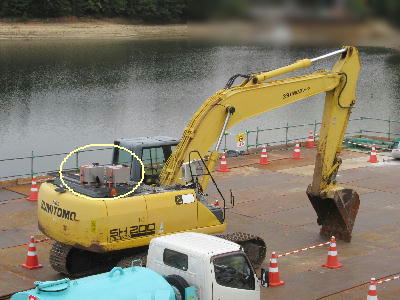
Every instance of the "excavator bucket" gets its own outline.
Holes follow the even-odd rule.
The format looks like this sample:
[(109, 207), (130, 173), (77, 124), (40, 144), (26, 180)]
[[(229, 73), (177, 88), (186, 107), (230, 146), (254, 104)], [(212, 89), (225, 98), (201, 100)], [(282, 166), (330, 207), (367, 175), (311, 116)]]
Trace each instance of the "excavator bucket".
[(317, 223), (322, 226), (320, 231), (320, 235), (329, 237), (334, 236), (338, 239), (348, 242), (350, 242), (355, 219), (357, 215), (360, 203), (359, 195), (353, 189), (341, 189), (334, 192), (333, 198), (324, 198), (319, 195), (313, 195), (311, 192), (311, 184), (307, 190), (307, 194), (313, 207), (317, 214)]

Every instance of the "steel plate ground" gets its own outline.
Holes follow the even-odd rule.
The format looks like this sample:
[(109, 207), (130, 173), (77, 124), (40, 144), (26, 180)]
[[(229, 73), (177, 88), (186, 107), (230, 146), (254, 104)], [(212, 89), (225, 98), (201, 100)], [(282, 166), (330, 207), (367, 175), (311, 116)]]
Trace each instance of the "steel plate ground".
[[(279, 258), (279, 267), (281, 278), (287, 283), (279, 288), (262, 288), (262, 299), (366, 299), (370, 277), (379, 278), (400, 273), (400, 173), (400, 162), (379, 156), (381, 162), (376, 164), (366, 163), (369, 157), (368, 153), (344, 151), (342, 168), (337, 179), (342, 185), (353, 188), (360, 194), (361, 204), (354, 228), (352, 243), (337, 242), (339, 261), (345, 265), (342, 269), (330, 270), (320, 266), (326, 259), (328, 247), (323, 247), (302, 253)], [(291, 160), (292, 149), (276, 151), (268, 153), (269, 165), (258, 165), (259, 153), (235, 158), (228, 158), (228, 164), (231, 169), (229, 173), (215, 173), (216, 179), (227, 198), (231, 188), (236, 197), (236, 207), (227, 211), (228, 231), (241, 231), (256, 234), (264, 238), (268, 246), (268, 255), (275, 250), (278, 254), (327, 241), (319, 236), (319, 227), (316, 222), (316, 215), (305, 193), (306, 188), (312, 179), (315, 149), (302, 149), (302, 154), (305, 158), (301, 160)], [(52, 241), (39, 243), (37, 247), (40, 263), (45, 266), (41, 269), (29, 271), (18, 266), (24, 262), (27, 249), (26, 244), (31, 234), (39, 239), (45, 237), (37, 230), (36, 203), (25, 201), (23, 193), (29, 193), (29, 185), (24, 186), (8, 187), (0, 191), (0, 297), (20, 290), (32, 288), (34, 280), (52, 280), (63, 278), (49, 267), (48, 256)], [(397, 299), (400, 294), (400, 280), (395, 280), (378, 286), (378, 296), (382, 299)], [(216, 191), (209, 185), (210, 202), (217, 196)]]

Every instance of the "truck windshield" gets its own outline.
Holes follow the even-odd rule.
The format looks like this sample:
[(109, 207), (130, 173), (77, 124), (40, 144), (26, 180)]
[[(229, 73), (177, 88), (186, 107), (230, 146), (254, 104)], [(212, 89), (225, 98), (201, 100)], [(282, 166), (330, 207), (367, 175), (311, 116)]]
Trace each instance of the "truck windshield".
[(214, 266), (215, 278), (216, 281), (219, 285), (234, 288), (250, 290), (255, 290), (255, 285), (254, 274), (252, 269), (248, 261), (244, 255), (236, 253), (215, 258), (213, 261)]

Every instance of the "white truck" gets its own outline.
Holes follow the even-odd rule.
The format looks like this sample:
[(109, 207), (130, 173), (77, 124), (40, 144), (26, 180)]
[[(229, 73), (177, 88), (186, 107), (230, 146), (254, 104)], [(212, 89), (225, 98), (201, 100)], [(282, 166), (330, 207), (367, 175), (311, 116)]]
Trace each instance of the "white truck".
[[(12, 296), (11, 300), (40, 299), (76, 299), (163, 300), (260, 300), (260, 283), (250, 262), (240, 245), (215, 236), (191, 232), (186, 232), (158, 237), (151, 240), (147, 258), (147, 268), (133, 266), (137, 260), (128, 257), (121, 262), (120, 266), (114, 268), (109, 272), (71, 280), (66, 278), (57, 281), (35, 282), (35, 288), (27, 291), (20, 292)], [(265, 285), (267, 273), (263, 272), (261, 284)], [(126, 270), (120, 267), (128, 267)]]
[(254, 269), (240, 245), (211, 235), (192, 232), (184, 232), (155, 238), (151, 240), (147, 257), (147, 268), (151, 269), (164, 276), (171, 285), (175, 291), (177, 300), (185, 299), (185, 288), (189, 286), (195, 286), (198, 300), (260, 300), (260, 281), (257, 277)]

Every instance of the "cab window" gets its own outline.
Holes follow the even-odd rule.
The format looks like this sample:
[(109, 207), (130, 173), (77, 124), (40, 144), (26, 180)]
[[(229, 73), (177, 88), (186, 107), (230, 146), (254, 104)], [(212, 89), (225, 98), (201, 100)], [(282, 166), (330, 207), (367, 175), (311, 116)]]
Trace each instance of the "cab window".
[(163, 256), (163, 260), (164, 264), (178, 269), (186, 271), (188, 268), (188, 256), (185, 254), (172, 250), (166, 248), (164, 251)]
[(251, 290), (255, 290), (255, 283), (254, 274), (252, 269), (246, 257), (242, 254), (233, 254), (224, 256), (218, 257), (213, 260), (215, 276), (215, 280), (219, 285), (232, 288)]
[(150, 184), (157, 183), (159, 176), (166, 161), (169, 157), (176, 146), (167, 145), (169, 146), (154, 147), (152, 148), (143, 148), (142, 153), (142, 161), (144, 165), (145, 174), (144, 179), (146, 184)]
[(117, 164), (120, 165), (124, 165), (131, 166), (131, 164), (133, 157), (128, 151), (122, 149), (118, 149), (119, 151), (118, 156), (118, 160)]

